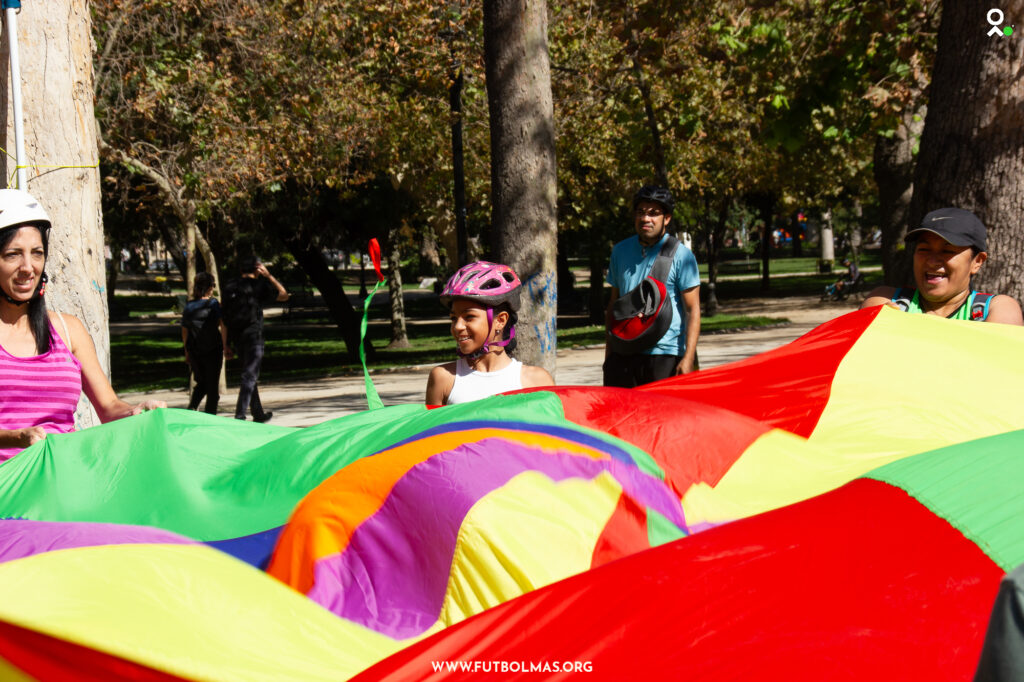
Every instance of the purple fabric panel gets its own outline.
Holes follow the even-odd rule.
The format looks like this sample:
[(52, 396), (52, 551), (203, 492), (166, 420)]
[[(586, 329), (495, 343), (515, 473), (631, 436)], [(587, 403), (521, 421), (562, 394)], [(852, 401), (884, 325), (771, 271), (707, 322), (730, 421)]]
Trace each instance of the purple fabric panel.
[[(398, 481), (379, 510), (357, 528), (343, 553), (320, 559), (314, 568), (314, 585), (307, 596), (334, 613), (396, 639), (419, 635), (436, 622), (443, 604), (458, 534), (467, 512), (481, 498), (524, 471), (539, 471), (555, 482), (575, 477), (590, 480), (607, 470), (640, 505), (652, 508), (684, 527), (680, 506), (665, 483), (617, 460), (542, 451), (533, 446), (504, 438), (490, 438), (442, 452), (415, 466)], [(538, 508), (538, 516), (544, 516), (544, 508)]]
[(0, 563), (56, 550), (103, 545), (156, 543), (165, 544), (199, 544), (195, 541), (165, 530), (149, 527), (104, 523), (66, 522), (53, 522), (9, 519), (0, 521)]

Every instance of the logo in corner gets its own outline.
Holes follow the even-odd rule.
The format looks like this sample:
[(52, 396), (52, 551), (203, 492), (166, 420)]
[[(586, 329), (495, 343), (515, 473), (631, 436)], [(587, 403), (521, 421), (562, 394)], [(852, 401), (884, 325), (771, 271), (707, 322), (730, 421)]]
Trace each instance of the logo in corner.
[(1005, 17), (1003, 11), (997, 8), (993, 8), (988, 11), (986, 18), (990, 28), (987, 34), (989, 37), (996, 35), (1007, 36), (1011, 36), (1014, 29), (1013, 25), (1008, 25), (1000, 29), (1000, 25), (1004, 22)]

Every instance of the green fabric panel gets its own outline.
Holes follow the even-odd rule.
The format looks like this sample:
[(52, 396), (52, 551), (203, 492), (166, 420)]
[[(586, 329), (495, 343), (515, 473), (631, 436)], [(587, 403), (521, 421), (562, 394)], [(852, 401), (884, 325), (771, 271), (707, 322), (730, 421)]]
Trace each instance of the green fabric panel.
[(670, 542), (686, 536), (686, 532), (678, 527), (671, 521), (660, 513), (653, 509), (647, 508), (647, 528), (649, 544), (653, 547)]
[(1024, 495), (1021, 490), (1024, 479), (1024, 430), (1018, 430), (939, 449), (894, 462), (868, 473), (866, 477), (882, 481), (903, 489), (974, 542), (995, 562), (1007, 572), (1024, 562)]
[(598, 436), (628, 450), (645, 471), (660, 475), (660, 471), (646, 453), (619, 440), (564, 421), (561, 399), (549, 392), (535, 392), (428, 410), (423, 405), (402, 405), (353, 414), (303, 429), (261, 425), (177, 409), (163, 409), (66, 435), (52, 436), (0, 465), (0, 518), (23, 518), (36, 520), (104, 522), (156, 526), (204, 541), (241, 537), (284, 525), (296, 504), (320, 483), (346, 465), (441, 424), (483, 420), (557, 425)]

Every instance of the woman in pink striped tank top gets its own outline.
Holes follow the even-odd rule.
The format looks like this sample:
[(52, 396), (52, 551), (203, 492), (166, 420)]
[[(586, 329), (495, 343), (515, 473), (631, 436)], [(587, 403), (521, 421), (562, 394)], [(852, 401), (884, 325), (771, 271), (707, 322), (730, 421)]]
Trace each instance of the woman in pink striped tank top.
[(0, 189), (0, 378), (0, 463), (44, 438), (49, 433), (66, 433), (74, 430), (74, 411), (83, 388), (103, 423), (165, 405), (159, 401), (148, 401), (133, 407), (117, 397), (101, 369), (91, 337), (81, 322), (73, 316), (47, 311), (44, 300), (47, 278), (44, 269), (48, 248), (49, 218), (39, 203), (23, 190)]

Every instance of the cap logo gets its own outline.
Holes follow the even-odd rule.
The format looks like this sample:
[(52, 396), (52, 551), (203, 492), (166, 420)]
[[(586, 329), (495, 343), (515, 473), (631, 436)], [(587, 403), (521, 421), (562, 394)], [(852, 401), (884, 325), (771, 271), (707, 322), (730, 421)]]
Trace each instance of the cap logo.
[(949, 216), (944, 216), (942, 217), (932, 217), (931, 220), (932, 222), (940, 220), (951, 219), (953, 218)]

